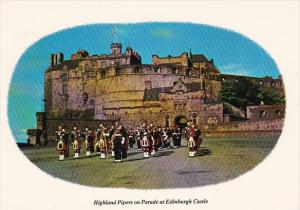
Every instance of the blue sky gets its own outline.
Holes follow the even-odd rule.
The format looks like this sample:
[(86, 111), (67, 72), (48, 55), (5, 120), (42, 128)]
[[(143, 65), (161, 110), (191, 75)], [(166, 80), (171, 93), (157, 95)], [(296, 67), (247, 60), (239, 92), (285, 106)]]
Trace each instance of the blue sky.
[(16, 65), (10, 85), (8, 100), (8, 109), (9, 123), (13, 134), (17, 142), (26, 142), (26, 128), (36, 128), (35, 112), (42, 111), (43, 87), (43, 77), (45, 69), (48, 67), (51, 53), (64, 52), (65, 59), (69, 59), (71, 54), (75, 52), (79, 49), (86, 49), (91, 55), (96, 54), (110, 53), (110, 43), (117, 41), (123, 44), (123, 50), (129, 45), (141, 54), (143, 63), (151, 63), (151, 57), (154, 53), (160, 56), (179, 55), (183, 52), (187, 52), (191, 49), (194, 54), (200, 53), (205, 54), (208, 59), (214, 59), (214, 63), (222, 73), (253, 76), (258, 77), (271, 76), (276, 79), (280, 73), (273, 59), (269, 56), (267, 52), (254, 42), (241, 34), (225, 29), (203, 25), (188, 23), (140, 23), (138, 24), (96, 24), (80, 26), (63, 30), (49, 35), (37, 41), (24, 52)]

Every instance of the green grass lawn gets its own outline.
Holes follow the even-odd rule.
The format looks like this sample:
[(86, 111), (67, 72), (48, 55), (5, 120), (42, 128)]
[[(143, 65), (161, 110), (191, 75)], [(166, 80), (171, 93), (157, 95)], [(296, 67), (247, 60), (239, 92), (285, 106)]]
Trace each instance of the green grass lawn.
[(171, 149), (159, 152), (159, 157), (155, 157), (148, 159), (143, 159), (141, 153), (134, 150), (130, 150), (128, 160), (121, 163), (114, 163), (112, 158), (104, 159), (100, 159), (96, 156), (88, 158), (84, 158), (85, 150), (82, 151), (80, 159), (72, 160), (73, 153), (70, 149), (70, 157), (62, 161), (58, 161), (58, 155), (54, 147), (25, 149), (23, 151), (28, 158), (42, 170), (55, 177), (68, 181), (84, 185), (103, 187), (114, 187), (137, 188), (149, 189), (158, 188), (191, 187), (214, 184), (232, 179), (252, 169), (258, 164), (271, 152), (279, 137), (260, 137), (236, 138), (205, 138), (201, 154), (193, 158), (189, 158), (187, 148)]

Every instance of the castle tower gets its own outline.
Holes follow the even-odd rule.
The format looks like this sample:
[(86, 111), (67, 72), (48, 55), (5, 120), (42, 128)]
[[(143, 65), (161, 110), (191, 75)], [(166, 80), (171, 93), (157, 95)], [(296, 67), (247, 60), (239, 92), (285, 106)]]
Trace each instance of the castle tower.
[(120, 56), (122, 55), (122, 45), (119, 43), (113, 43), (111, 44), (111, 48), (112, 52), (111, 50), (112, 53), (110, 54)]

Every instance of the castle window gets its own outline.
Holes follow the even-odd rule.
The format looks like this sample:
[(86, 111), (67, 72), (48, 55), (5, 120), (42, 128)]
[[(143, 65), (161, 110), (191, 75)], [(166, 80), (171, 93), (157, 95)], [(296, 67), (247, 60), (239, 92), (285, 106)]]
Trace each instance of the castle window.
[(166, 115), (165, 118), (165, 127), (169, 127), (170, 124), (169, 117), (170, 119), (169, 115)]
[(155, 67), (154, 70), (156, 73), (160, 73), (160, 68), (159, 67)]
[(121, 68), (120, 67), (116, 67), (116, 75), (120, 75), (121, 73)]
[(186, 71), (186, 75), (191, 75), (191, 69), (189, 67)]
[(62, 81), (67, 81), (68, 80), (68, 76), (65, 72), (63, 75), (62, 73), (61, 79), (62, 77)]
[(101, 71), (101, 78), (105, 78), (106, 74), (105, 70)]
[(95, 100), (91, 99), (90, 101), (90, 105), (93, 106), (95, 105)]
[(282, 115), (281, 110), (276, 110), (276, 112), (275, 112), (277, 117), (281, 117)]
[(152, 84), (151, 81), (145, 81), (145, 88), (147, 89), (151, 89), (152, 88)]
[(88, 100), (88, 95), (85, 91), (82, 95), (82, 98), (85, 105)]
[(101, 61), (101, 68), (106, 68), (107, 66), (107, 62), (105, 61)]
[(272, 87), (275, 87), (275, 82), (274, 81), (271, 83)]
[(140, 73), (140, 69), (137, 65), (137, 67), (135, 67), (135, 73)]
[(86, 84), (83, 84), (82, 91), (85, 92), (86, 90)]
[(62, 86), (62, 93), (67, 93), (68, 92), (68, 88), (66, 84), (65, 84), (63, 85)]
[(178, 69), (177, 68), (173, 68), (172, 71), (173, 74), (178, 74)]
[(264, 118), (266, 116), (266, 112), (263, 110), (261, 110), (260, 113), (260, 118)]

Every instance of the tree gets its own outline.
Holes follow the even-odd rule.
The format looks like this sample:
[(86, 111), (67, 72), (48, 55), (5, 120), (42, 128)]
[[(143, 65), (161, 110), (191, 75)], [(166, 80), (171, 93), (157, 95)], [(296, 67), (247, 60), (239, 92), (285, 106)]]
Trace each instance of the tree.
[(237, 80), (230, 80), (222, 82), (222, 87), (220, 93), (220, 99), (229, 103), (235, 106), (244, 110), (246, 109), (246, 106), (260, 104), (260, 100), (257, 96), (259, 92), (259, 87), (248, 79), (246, 78), (241, 78)]
[(281, 96), (276, 90), (272, 89), (266, 89), (260, 88), (257, 96), (261, 102), (262, 100), (262, 102), (267, 105), (280, 104), (285, 104), (285, 100), (284, 96)]
[(285, 104), (285, 100), (284, 96), (280, 95), (275, 89), (269, 88), (263, 88), (254, 83), (250, 80), (246, 78), (240, 78), (237, 80), (229, 80), (222, 82), (222, 87), (220, 93), (220, 99), (229, 103), (245, 111), (246, 106), (253, 105), (258, 105), (262, 102), (267, 105)]

